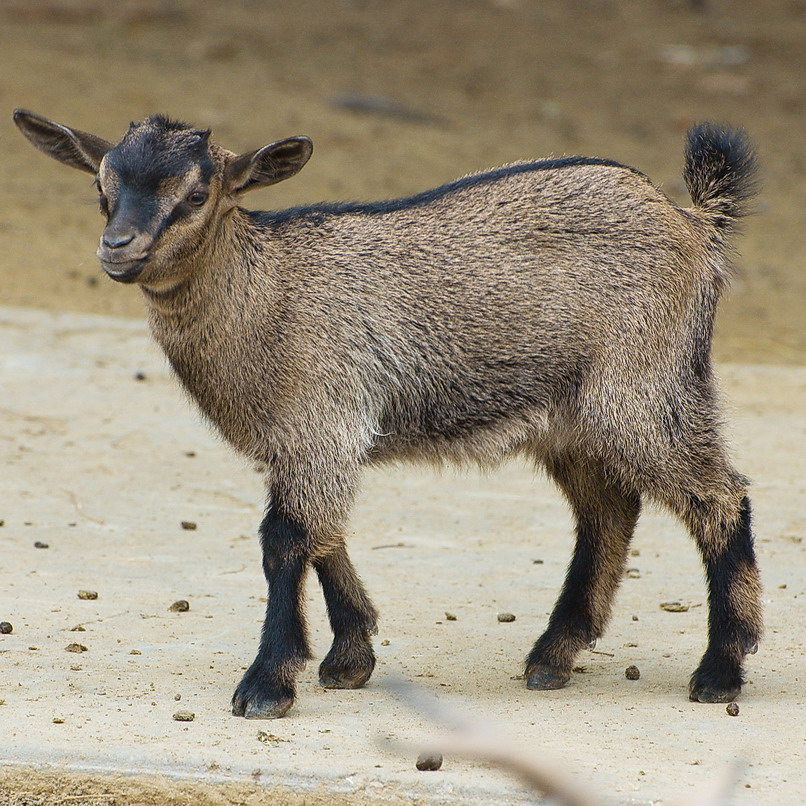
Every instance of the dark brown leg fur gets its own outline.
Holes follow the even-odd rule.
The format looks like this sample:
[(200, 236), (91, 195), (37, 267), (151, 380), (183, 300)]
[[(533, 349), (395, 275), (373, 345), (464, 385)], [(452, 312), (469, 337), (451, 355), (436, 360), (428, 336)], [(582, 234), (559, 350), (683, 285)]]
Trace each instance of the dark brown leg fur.
[(374, 670), (375, 658), (370, 637), (377, 632), (377, 613), (353, 567), (343, 541), (332, 552), (314, 560), (313, 564), (318, 574), (327, 606), (329, 618), (334, 634), (334, 639), (331, 649), (319, 667), (319, 678), (321, 685), (330, 688), (358, 688), (365, 684)]
[(577, 542), (562, 591), (550, 618), (548, 628), (535, 644), (526, 662), (527, 686), (532, 689), (550, 689), (562, 687), (570, 678), (573, 663), (578, 652), (601, 636), (609, 617), (613, 598), (623, 574), (628, 548), (640, 510), (640, 497), (633, 491), (623, 489), (608, 480), (602, 467), (596, 462), (554, 459), (546, 463), (548, 471), (565, 494), (573, 510), (577, 524)]
[(686, 519), (703, 558), (708, 582), (709, 598), (709, 639), (706, 651), (690, 682), (689, 695), (691, 700), (703, 702), (729, 702), (739, 695), (743, 682), (743, 659), (746, 654), (755, 652), (762, 632), (761, 593), (759, 573), (754, 554), (749, 500), (745, 495), (737, 504), (732, 518), (725, 517), (720, 507), (698, 500), (692, 503)]
[(285, 515), (280, 500), (275, 500), (269, 507), (260, 528), (264, 572), (268, 587), (266, 614), (257, 656), (237, 687), (232, 700), (233, 715), (249, 718), (281, 718), (293, 704), (295, 696), (295, 678), (310, 656), (306, 632), (303, 602), (303, 583), (309, 560), (309, 534), (303, 524)]

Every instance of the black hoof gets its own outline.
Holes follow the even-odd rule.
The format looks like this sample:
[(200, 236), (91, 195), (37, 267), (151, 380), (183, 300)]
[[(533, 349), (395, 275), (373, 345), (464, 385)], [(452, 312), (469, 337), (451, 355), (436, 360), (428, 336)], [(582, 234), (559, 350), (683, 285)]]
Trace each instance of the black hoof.
[(374, 669), (376, 661), (371, 647), (368, 643), (358, 646), (354, 646), (347, 650), (342, 648), (338, 651), (331, 650), (322, 662), (319, 668), (319, 682), (324, 688), (339, 689), (356, 689), (364, 686), (369, 679)]
[(567, 684), (570, 679), (570, 673), (546, 666), (538, 666), (527, 671), (527, 688), (531, 690), (553, 690), (562, 688)]
[(691, 687), (689, 694), (689, 700), (702, 703), (726, 703), (734, 701), (739, 695), (741, 691), (740, 687), (732, 689), (720, 690), (705, 688), (696, 688)]
[(232, 712), (234, 716), (244, 717), (248, 719), (276, 719), (284, 716), (294, 703), (295, 695), (293, 687), (285, 685), (272, 685), (267, 683), (264, 676), (254, 673), (250, 669), (236, 689), (232, 699)]
[(691, 678), (689, 689), (689, 699), (696, 702), (707, 703), (726, 703), (735, 700), (741, 692), (743, 681), (741, 667), (735, 660), (724, 658), (719, 661), (706, 656)]

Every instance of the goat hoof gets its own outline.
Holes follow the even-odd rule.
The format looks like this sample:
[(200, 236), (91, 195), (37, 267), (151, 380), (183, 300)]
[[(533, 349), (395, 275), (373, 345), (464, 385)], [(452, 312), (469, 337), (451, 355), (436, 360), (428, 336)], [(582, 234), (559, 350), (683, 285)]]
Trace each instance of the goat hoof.
[(276, 719), (284, 716), (293, 705), (295, 697), (293, 688), (284, 685), (276, 686), (267, 686), (258, 679), (251, 679), (248, 672), (235, 691), (232, 701), (232, 715), (251, 719)]
[(553, 690), (563, 688), (570, 679), (570, 674), (552, 667), (542, 666), (538, 666), (528, 672), (527, 683), (527, 688), (531, 690)]
[(692, 676), (689, 688), (689, 699), (694, 702), (709, 703), (726, 703), (735, 700), (741, 692), (742, 682), (741, 668), (726, 661), (719, 663), (708, 660), (702, 664)]
[(717, 690), (705, 688), (695, 691), (690, 691), (689, 698), (691, 701), (703, 703), (726, 703), (734, 701), (740, 695), (741, 689), (737, 688), (726, 690)]
[(324, 659), (319, 668), (319, 682), (323, 687), (333, 689), (354, 689), (363, 687), (369, 679), (374, 669), (375, 663), (375, 658), (370, 648), (369, 653), (361, 652), (359, 656), (341, 660), (334, 658), (329, 655)]

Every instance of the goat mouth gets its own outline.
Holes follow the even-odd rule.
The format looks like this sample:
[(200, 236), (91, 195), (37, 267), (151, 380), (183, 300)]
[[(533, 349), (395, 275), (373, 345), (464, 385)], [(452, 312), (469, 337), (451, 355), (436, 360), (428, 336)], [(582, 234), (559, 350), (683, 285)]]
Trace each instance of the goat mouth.
[(107, 275), (112, 279), (118, 282), (125, 283), (132, 283), (138, 278), (148, 260), (148, 255), (140, 258), (122, 261), (101, 260), (102, 267)]

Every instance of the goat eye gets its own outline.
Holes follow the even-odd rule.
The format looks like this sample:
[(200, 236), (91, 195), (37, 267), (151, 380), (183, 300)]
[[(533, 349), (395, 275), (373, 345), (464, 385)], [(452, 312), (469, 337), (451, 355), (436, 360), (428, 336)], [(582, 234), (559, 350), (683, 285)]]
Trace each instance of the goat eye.
[(190, 204), (194, 206), (201, 206), (207, 201), (208, 197), (208, 192), (197, 190), (192, 192), (187, 196), (186, 201)]

